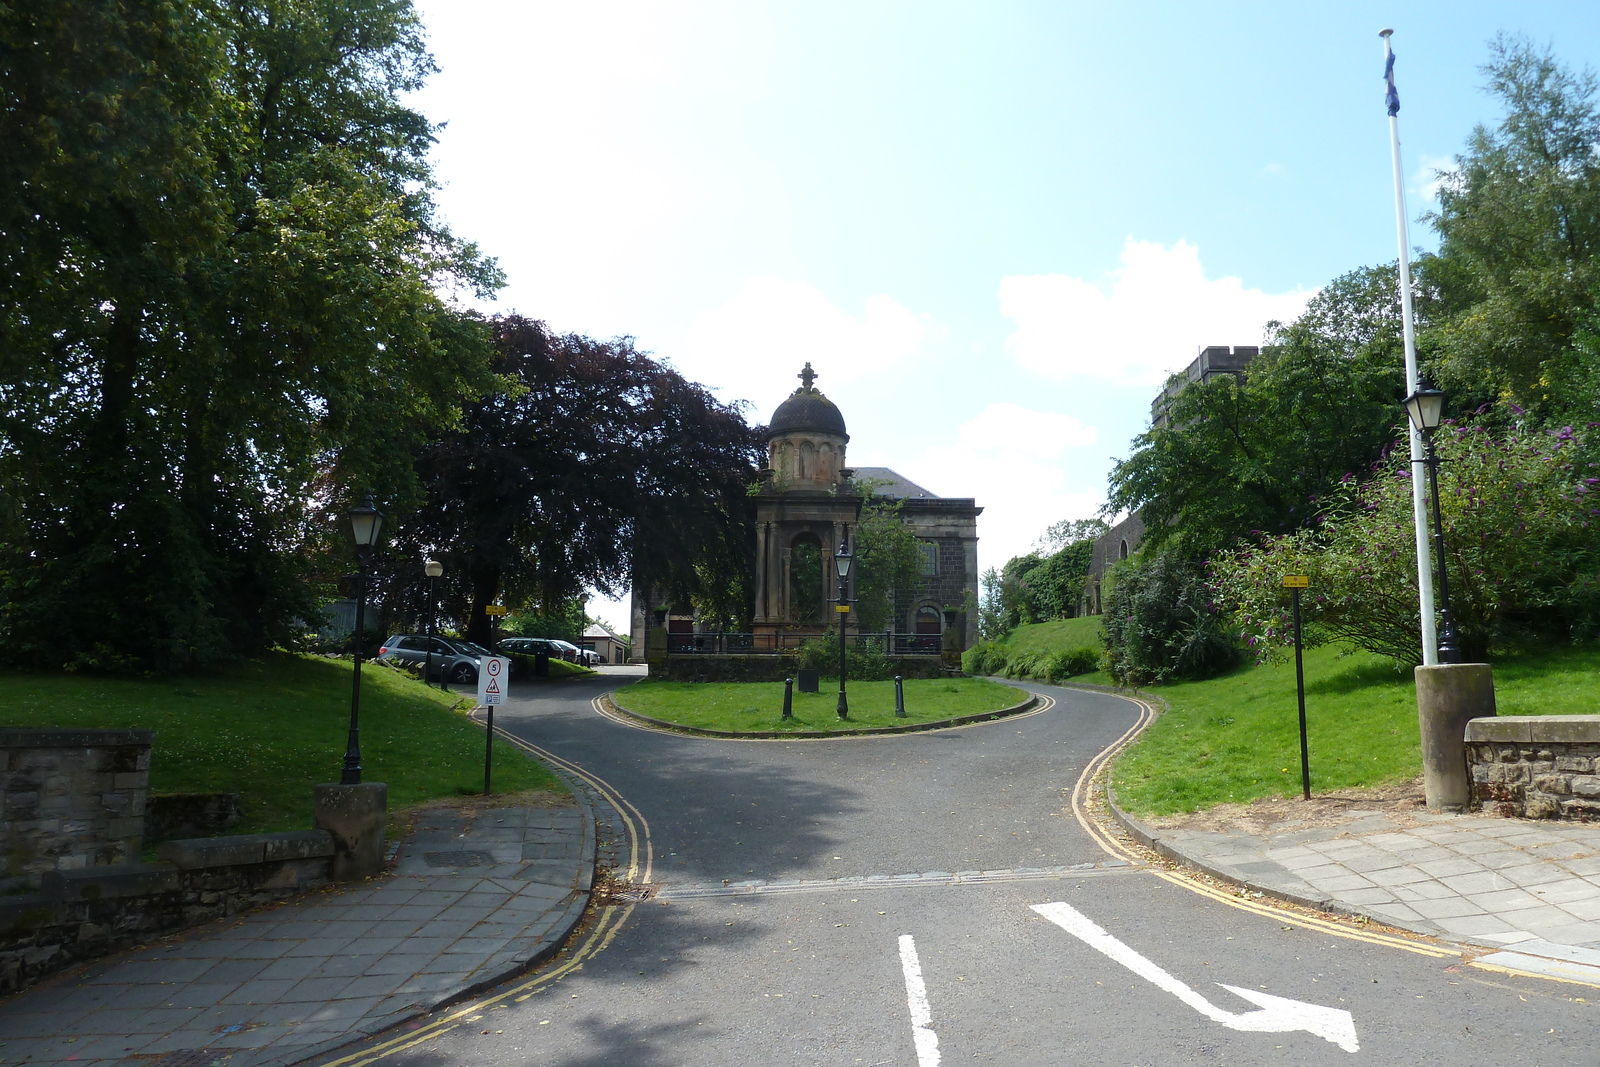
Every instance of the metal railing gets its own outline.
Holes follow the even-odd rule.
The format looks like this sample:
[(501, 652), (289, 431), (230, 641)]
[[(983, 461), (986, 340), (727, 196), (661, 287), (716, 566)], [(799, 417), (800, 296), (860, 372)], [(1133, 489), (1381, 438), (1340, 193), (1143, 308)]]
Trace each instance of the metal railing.
[[(668, 634), (668, 654), (673, 655), (701, 654), (772, 655), (796, 651), (806, 642), (824, 639), (836, 646), (838, 635), (781, 633), (739, 633), (717, 632), (688, 633), (677, 632)], [(942, 647), (941, 635), (883, 631), (846, 634), (846, 644), (863, 651), (876, 652), (890, 656), (939, 655)]]

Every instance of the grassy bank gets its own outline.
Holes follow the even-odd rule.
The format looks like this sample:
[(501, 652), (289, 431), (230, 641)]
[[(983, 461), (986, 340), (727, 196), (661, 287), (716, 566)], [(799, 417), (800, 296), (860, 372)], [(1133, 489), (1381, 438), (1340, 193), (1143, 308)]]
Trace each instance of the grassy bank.
[(820, 693), (793, 693), (793, 720), (781, 720), (784, 683), (709, 683), (642, 681), (613, 693), (614, 702), (628, 710), (679, 725), (729, 731), (812, 731), (845, 732), (867, 728), (933, 721), (1003, 709), (1027, 699), (1020, 690), (981, 678), (909, 679), (903, 683), (907, 717), (895, 717), (893, 681), (848, 682), (850, 721), (841, 723), (836, 716), (837, 680), (830, 690), (825, 679)]
[[(0, 727), (138, 728), (156, 730), (150, 778), (152, 792), (240, 792), (243, 820), (232, 832), (240, 833), (309, 828), (312, 785), (338, 780), (346, 740), (352, 679), (350, 662), (280, 653), (215, 676), (143, 679), (57, 674), (0, 674)], [(481, 790), (484, 734), (454, 707), (462, 696), (431, 689), (386, 667), (367, 665), (363, 670), (360, 732), (365, 780), (388, 783), (390, 811), (437, 797)], [(495, 748), (496, 791), (563, 788), (543, 768), (506, 743)]]
[[(1156, 690), (1171, 706), (1117, 763), (1113, 778), (1119, 802), (1130, 811), (1157, 815), (1199, 809), (1223, 802), (1244, 803), (1259, 797), (1297, 795), (1300, 788), (1299, 746), (1293, 657), (1282, 664), (1245, 667), (1217, 679), (1164, 686)], [(1306, 696), (1312, 789), (1317, 792), (1376, 785), (1414, 777), (1421, 771), (1414, 682), (1410, 670), (1397, 671), (1391, 659), (1326, 646), (1306, 652)], [(1600, 706), (1600, 648), (1565, 648), (1507, 658), (1494, 663), (1498, 712), (1503, 715), (1590, 714)]]
[[(1071, 680), (1103, 685), (1112, 684), (1110, 678), (1099, 671), (1098, 661), (1104, 647), (1101, 616), (1084, 617), (1018, 626), (1001, 640), (979, 644), (963, 655), (963, 666), (969, 673), (1051, 681)], [(1077, 660), (1069, 666), (1058, 657), (1073, 652), (1079, 653)]]

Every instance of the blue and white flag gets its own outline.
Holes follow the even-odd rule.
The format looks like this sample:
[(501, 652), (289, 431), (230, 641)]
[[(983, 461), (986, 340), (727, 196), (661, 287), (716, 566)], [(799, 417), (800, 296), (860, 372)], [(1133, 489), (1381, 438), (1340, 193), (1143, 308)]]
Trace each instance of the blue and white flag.
[(1394, 70), (1395, 56), (1391, 49), (1387, 56), (1385, 66), (1386, 100), (1388, 116), (1395, 117), (1400, 109), (1400, 103), (1397, 90), (1394, 81)]

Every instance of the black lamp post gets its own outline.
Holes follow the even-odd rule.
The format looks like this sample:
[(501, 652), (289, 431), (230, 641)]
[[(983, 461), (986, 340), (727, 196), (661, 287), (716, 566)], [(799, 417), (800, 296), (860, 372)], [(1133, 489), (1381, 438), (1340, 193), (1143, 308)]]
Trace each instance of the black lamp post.
[(1440, 662), (1447, 664), (1461, 663), (1461, 657), (1451, 614), (1443, 536), (1442, 515), (1438, 482), (1439, 461), (1433, 441), (1433, 434), (1441, 423), (1444, 393), (1421, 379), (1416, 391), (1404, 400), (1408, 418), (1424, 438), (1426, 457), (1423, 461), (1429, 472), (1434, 520), (1434, 549), (1437, 560), (1440, 608), (1440, 626), (1438, 652)]
[(835, 558), (836, 571), (838, 582), (838, 594), (836, 606), (836, 618), (840, 634), (839, 691), (837, 706), (837, 715), (840, 720), (848, 720), (848, 707), (846, 691), (846, 648), (845, 623), (848, 611), (848, 588), (847, 581), (853, 560), (847, 544), (842, 540)]
[(354, 642), (354, 661), (351, 714), (341, 781), (341, 785), (357, 785), (361, 783), (361, 761), (359, 743), (359, 710), (364, 618), (368, 564), (371, 547), (375, 544), (382, 524), (382, 517), (368, 492), (360, 506), (351, 509), (347, 514), (352, 526), (358, 561)]
[[(436, 579), (443, 574), (443, 566), (439, 561), (430, 559), (425, 561), (424, 568), (427, 579), (428, 613), (427, 647), (424, 680), (424, 685), (430, 685), (432, 659), (437, 609), (435, 586)], [(441, 689), (447, 688), (441, 676)]]

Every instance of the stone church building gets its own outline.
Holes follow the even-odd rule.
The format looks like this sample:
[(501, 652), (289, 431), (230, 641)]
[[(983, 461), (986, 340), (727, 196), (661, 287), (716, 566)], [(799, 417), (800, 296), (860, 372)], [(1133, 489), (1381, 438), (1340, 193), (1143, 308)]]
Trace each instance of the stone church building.
[[(845, 457), (849, 436), (842, 412), (814, 386), (815, 374), (808, 363), (799, 376), (803, 383), (775, 411), (767, 427), (767, 464), (753, 500), (756, 580), (751, 619), (756, 648), (777, 647), (785, 639), (824, 632), (840, 595), (833, 558), (842, 543), (855, 550), (854, 534), (864, 500), (857, 485), (902, 502), (901, 519), (923, 545), (922, 579), (917, 588), (897, 590), (893, 627), (896, 634), (915, 635), (936, 646), (948, 624), (945, 609), (978, 603), (977, 517), (982, 511), (973, 498), (940, 498), (888, 468), (849, 468)], [(646, 603), (641, 590), (634, 590), (631, 619), (636, 660), (643, 658), (651, 616), (666, 604)], [(671, 606), (668, 617), (675, 647), (702, 628), (686, 607)], [(961, 646), (977, 643), (976, 610), (955, 616), (953, 624), (962, 627)], [(847, 634), (858, 630), (854, 611), (845, 616)]]

